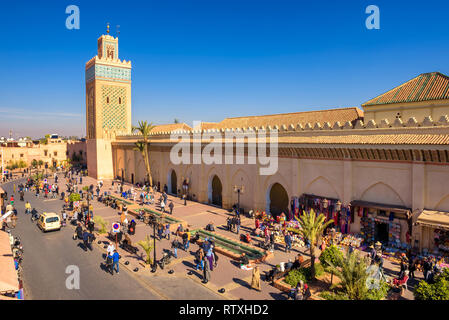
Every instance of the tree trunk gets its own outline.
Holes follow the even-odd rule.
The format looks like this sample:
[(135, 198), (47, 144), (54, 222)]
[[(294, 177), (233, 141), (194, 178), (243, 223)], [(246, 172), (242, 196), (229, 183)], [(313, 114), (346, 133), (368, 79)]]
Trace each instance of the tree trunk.
[(145, 153), (144, 157), (146, 169), (147, 170), (148, 180), (151, 188), (153, 186), (153, 182), (152, 179), (150, 163), (149, 161), (148, 146), (147, 142), (145, 140)]
[(314, 269), (315, 261), (315, 250), (313, 249), (315, 249), (311, 244), (310, 248), (311, 262), (311, 276), (312, 280), (315, 280), (315, 267)]

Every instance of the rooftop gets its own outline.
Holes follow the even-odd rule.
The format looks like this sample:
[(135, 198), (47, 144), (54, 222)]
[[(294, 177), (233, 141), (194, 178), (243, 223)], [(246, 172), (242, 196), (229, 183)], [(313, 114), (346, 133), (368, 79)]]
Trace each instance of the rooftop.
[(377, 105), (400, 103), (406, 103), (433, 100), (440, 100), (449, 99), (449, 77), (439, 72), (434, 72), (430, 73), (424, 73), (393, 89), (368, 101), (361, 106), (363, 107)]

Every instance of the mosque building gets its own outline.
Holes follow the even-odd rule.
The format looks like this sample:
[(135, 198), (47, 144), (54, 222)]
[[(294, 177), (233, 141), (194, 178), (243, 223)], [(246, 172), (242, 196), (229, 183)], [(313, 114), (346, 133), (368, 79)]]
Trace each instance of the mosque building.
[[(186, 193), (190, 199), (228, 209), (238, 202), (243, 210), (266, 211), (275, 215), (305, 206), (319, 208), (352, 233), (362, 233), (371, 239), (408, 243), (421, 249), (435, 250), (435, 234), (440, 238), (438, 250), (449, 250), (449, 213), (449, 147), (449, 77), (437, 71), (421, 75), (366, 102), (362, 106), (316, 111), (231, 118), (227, 118), (218, 123), (206, 122), (191, 127), (183, 123), (155, 126), (150, 135), (149, 157), (153, 182), (173, 194)], [(98, 54), (86, 63), (86, 93), (87, 159), (89, 175), (99, 179), (120, 179), (132, 183), (144, 183), (146, 174), (144, 160), (140, 152), (135, 150), (135, 143), (143, 138), (131, 131), (131, 62), (119, 59), (119, 40), (107, 34), (98, 38)], [(270, 175), (260, 175), (261, 163), (251, 164), (249, 149), (244, 147), (244, 163), (223, 164), (190, 163), (174, 164), (169, 154), (177, 143), (170, 138), (172, 133), (187, 136), (190, 142), (200, 142), (201, 153), (211, 140), (205, 136), (215, 135), (260, 133), (271, 130), (278, 130), (277, 171)]]

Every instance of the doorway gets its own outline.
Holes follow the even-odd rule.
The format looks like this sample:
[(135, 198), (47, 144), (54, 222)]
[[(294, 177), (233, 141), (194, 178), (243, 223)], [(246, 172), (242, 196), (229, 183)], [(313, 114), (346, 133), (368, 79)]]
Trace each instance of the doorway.
[(221, 207), (222, 205), (222, 185), (220, 179), (215, 175), (212, 180), (212, 184), (211, 182), (212, 188), (212, 204)]
[(376, 222), (375, 227), (375, 237), (376, 241), (379, 241), (383, 243), (383, 244), (387, 244), (389, 240), (389, 227), (388, 223), (378, 222)]
[(177, 195), (177, 176), (175, 171), (173, 170), (172, 170), (170, 178), (170, 182), (171, 186), (170, 187), (169, 192), (171, 192), (171, 194)]
[(268, 200), (269, 202), (269, 211), (274, 218), (283, 213), (288, 217), (289, 210), (288, 208), (289, 204), (289, 200), (288, 195), (284, 187), (278, 183), (274, 183), (269, 192), (269, 196)]

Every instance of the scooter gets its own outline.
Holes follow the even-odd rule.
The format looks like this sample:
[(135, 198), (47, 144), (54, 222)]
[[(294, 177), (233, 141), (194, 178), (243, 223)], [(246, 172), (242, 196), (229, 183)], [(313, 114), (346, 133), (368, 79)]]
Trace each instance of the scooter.
[(165, 265), (167, 265), (171, 262), (172, 258), (171, 254), (164, 251), (163, 256), (159, 261), (159, 264), (161, 269), (164, 269)]
[(38, 220), (40, 215), (39, 214), (36, 209), (33, 209), (31, 212), (31, 216), (30, 218), (32, 222), (34, 222)]

